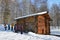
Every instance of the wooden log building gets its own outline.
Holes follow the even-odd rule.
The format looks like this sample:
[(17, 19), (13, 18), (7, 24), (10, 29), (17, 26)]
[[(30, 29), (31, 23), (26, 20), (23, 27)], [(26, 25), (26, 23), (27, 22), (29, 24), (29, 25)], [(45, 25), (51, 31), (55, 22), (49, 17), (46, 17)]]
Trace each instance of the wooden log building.
[(23, 24), (24, 28), (24, 31), (27, 30), (34, 32), (38, 34), (50, 34), (50, 22), (51, 20), (49, 15), (47, 11), (43, 11), (45, 12), (36, 13), (28, 15), (15, 18), (16, 22), (19, 24)]

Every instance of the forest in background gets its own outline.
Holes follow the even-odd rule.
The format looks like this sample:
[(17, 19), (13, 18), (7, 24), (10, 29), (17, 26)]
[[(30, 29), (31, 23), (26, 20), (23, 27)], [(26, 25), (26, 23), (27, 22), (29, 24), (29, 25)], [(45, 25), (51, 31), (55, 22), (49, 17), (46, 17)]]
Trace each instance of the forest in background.
[[(0, 0), (0, 14), (2, 15), (0, 19), (4, 24), (4, 22), (6, 22), (7, 19), (9, 24), (10, 23), (14, 21), (13, 19), (17, 17), (18, 17), (31, 14), (45, 11), (49, 11), (49, 14), (51, 18), (53, 21), (50, 22), (51, 26), (56, 26), (54, 27), (58, 26), (59, 28), (60, 24), (60, 4), (53, 3), (51, 7), (49, 9), (48, 0), (33, 0), (35, 1), (29, 0)], [(13, 15), (14, 15), (14, 16), (13, 17)], [(10, 18), (10, 19), (9, 20), (9, 18)], [(2, 21), (2, 20), (3, 20), (3, 21)]]

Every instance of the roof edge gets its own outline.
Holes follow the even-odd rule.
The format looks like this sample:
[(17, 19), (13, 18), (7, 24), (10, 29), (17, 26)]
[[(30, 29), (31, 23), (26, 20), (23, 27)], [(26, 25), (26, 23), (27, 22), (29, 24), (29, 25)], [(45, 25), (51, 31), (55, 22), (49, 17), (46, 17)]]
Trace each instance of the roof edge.
[(48, 11), (43, 11), (45, 12), (36, 13), (23, 16), (15, 18), (14, 17), (15, 20), (28, 17), (32, 16), (41, 15), (48, 13)]

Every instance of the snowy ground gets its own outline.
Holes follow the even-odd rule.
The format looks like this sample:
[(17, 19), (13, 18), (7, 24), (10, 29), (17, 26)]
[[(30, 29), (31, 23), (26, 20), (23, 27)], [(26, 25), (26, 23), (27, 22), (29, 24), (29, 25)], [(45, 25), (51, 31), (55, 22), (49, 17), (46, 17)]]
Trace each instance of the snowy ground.
[(19, 33), (15, 33), (11, 31), (4, 31), (4, 28), (1, 24), (0, 27), (0, 40), (60, 40), (60, 37), (48, 35), (43, 35), (37, 34), (30, 32), (26, 34), (26, 33), (21, 34)]
[(50, 29), (51, 33), (52, 34), (56, 35), (60, 35), (60, 28), (58, 28), (58, 25), (56, 28), (52, 28)]
[(60, 35), (60, 29), (53, 29), (52, 31), (51, 29), (51, 34), (58, 35)]
[(24, 33), (24, 34), (17, 33), (4, 31), (2, 31), (4, 32), (0, 31), (0, 40), (60, 40), (60, 37), (53, 36), (45, 35), (40, 35), (30, 32), (27, 34)]

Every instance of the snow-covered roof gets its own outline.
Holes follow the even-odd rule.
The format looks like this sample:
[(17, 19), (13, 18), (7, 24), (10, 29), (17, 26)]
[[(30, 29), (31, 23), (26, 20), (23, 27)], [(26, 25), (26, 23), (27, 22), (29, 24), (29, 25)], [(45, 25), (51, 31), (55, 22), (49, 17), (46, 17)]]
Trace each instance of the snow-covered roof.
[(43, 12), (31, 14), (24, 16), (19, 17), (15, 18), (15, 20), (28, 17), (38, 15), (46, 14), (48, 12), (46, 11)]

